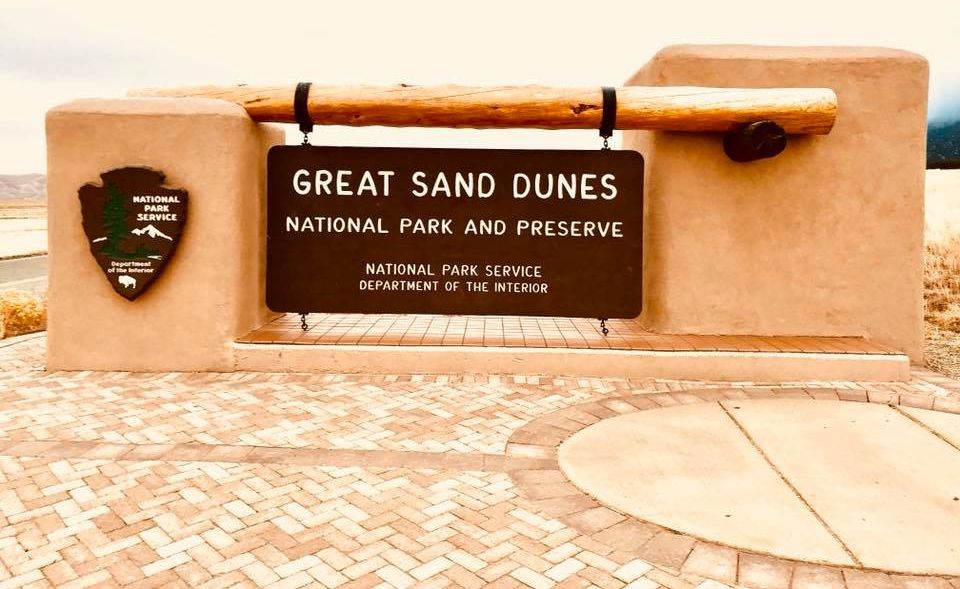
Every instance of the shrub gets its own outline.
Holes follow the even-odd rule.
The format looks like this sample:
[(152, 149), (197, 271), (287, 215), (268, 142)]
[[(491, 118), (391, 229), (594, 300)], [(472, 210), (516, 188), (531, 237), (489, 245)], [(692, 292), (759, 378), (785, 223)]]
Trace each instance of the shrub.
[(927, 321), (939, 328), (960, 333), (960, 236), (955, 236), (945, 241), (927, 245), (925, 258), (924, 279), (926, 310), (925, 316)]
[(37, 293), (22, 291), (5, 291), (0, 293), (0, 339), (37, 331), (45, 330), (46, 325), (46, 299), (44, 295)]

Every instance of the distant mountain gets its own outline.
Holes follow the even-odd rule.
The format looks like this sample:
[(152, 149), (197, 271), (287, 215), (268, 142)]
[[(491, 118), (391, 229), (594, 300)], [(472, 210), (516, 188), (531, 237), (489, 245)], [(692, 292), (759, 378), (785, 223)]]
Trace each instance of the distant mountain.
[(24, 175), (0, 175), (0, 202), (13, 200), (20, 201), (27, 200), (46, 201), (46, 177), (42, 174), (26, 174)]
[(960, 119), (946, 123), (932, 123), (928, 128), (927, 151), (927, 168), (960, 168)]

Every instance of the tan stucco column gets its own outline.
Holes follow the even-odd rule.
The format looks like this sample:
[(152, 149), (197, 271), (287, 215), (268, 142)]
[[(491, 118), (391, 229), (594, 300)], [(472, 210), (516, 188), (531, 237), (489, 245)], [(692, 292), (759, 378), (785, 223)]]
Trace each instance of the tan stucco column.
[(838, 93), (839, 111), (836, 126), (828, 136), (791, 137), (786, 152), (775, 158), (740, 165), (725, 158), (720, 137), (701, 134), (625, 132), (625, 147), (641, 151), (647, 159), (644, 322), (655, 331), (673, 333), (782, 335), (865, 336), (907, 352), (915, 362), (922, 360), (922, 259), (925, 138), (928, 67), (923, 57), (902, 51), (874, 48), (800, 48), (736, 46), (674, 46), (661, 51), (628, 83), (642, 85), (741, 87), (830, 87)]
[[(241, 106), (210, 99), (133, 99), (81, 100), (53, 108), (47, 117), (49, 226), (49, 278), (48, 369), (93, 369), (147, 371), (233, 370), (234, 362), (231, 345), (235, 338), (261, 323), (268, 313), (263, 301), (265, 238), (264, 233), (266, 148), (283, 140), (282, 129), (253, 123)], [(91, 254), (81, 224), (81, 211), (77, 191), (86, 182), (100, 183), (100, 173), (126, 166), (145, 166), (164, 171), (167, 185), (189, 191), (187, 221), (176, 253), (149, 290), (132, 303), (114, 292)]]

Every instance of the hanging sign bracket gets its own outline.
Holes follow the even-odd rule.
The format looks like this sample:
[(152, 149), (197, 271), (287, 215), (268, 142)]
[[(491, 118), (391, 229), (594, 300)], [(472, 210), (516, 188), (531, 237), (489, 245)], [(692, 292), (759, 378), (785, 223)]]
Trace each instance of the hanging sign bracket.
[[(603, 145), (601, 150), (610, 150), (609, 141), (616, 126), (617, 102), (615, 88), (604, 86), (602, 89), (602, 116), (599, 130), (599, 134), (603, 141)], [(607, 318), (599, 318), (601, 332), (603, 336), (607, 336), (609, 331), (606, 325)]]
[(309, 135), (313, 130), (314, 124), (308, 109), (308, 101), (311, 84), (310, 82), (299, 82), (296, 87), (294, 101), (295, 118), (303, 135), (302, 145), (309, 145)]
[[(310, 82), (299, 82), (296, 87), (294, 101), (294, 109), (296, 120), (303, 135), (302, 146), (310, 146), (309, 135), (313, 130), (314, 124), (309, 112), (308, 105), (308, 101), (311, 84)], [(302, 331), (306, 332), (309, 328), (307, 320), (308, 313), (304, 312), (300, 312), (300, 327)]]

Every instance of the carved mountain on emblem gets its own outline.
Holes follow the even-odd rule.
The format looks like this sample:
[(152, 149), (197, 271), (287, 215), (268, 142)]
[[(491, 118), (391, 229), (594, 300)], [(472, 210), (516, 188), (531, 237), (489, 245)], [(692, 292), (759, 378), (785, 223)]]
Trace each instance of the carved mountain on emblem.
[(139, 229), (135, 229), (131, 230), (131, 233), (138, 236), (146, 235), (152, 238), (161, 238), (173, 241), (171, 237), (165, 234), (156, 228), (152, 225), (146, 225), (148, 226)]

